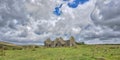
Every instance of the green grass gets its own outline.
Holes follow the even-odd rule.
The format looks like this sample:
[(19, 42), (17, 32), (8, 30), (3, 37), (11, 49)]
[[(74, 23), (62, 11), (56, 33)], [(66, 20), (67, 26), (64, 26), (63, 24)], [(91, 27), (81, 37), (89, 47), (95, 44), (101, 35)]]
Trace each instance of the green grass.
[(68, 47), (52, 48), (44, 48), (46, 47), (35, 48), (33, 51), (33, 49), (17, 50), (5, 50), (4, 53), (5, 51), (5, 56), (0, 56), (0, 60), (120, 60), (120, 45), (79, 45), (76, 47)]

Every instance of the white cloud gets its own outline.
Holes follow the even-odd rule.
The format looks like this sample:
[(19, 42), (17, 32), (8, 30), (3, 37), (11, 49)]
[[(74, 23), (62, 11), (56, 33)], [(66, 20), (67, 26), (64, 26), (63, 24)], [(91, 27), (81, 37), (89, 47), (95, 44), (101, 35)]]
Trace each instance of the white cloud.
[[(53, 14), (53, 11), (56, 5), (63, 3), (61, 0), (48, 0), (50, 1), (44, 0), (4, 0), (6, 1), (0, 0), (0, 36), (1, 34), (0, 38), (2, 41), (6, 41), (13, 42), (19, 44), (23, 43), (24, 44), (30, 44), (34, 43), (38, 44), (39, 42), (42, 43), (46, 38), (51, 37), (52, 39), (56, 39), (54, 38), (61, 36), (66, 39), (72, 35), (76, 37), (77, 41), (79, 39), (87, 40), (87, 38), (100, 39), (106, 39), (109, 37), (117, 37), (117, 39), (120, 34), (119, 33), (119, 9), (120, 11), (119, 5), (120, 1), (112, 0), (106, 0), (107, 1), (103, 2), (105, 0), (99, 0), (96, 4), (96, 6), (95, 11), (94, 11), (93, 10), (95, 5), (95, 1), (97, 0), (91, 0), (88, 2), (82, 5), (79, 5), (79, 7), (74, 9), (68, 7), (67, 4), (64, 3), (63, 8), (62, 6), (63, 13), (62, 15), (58, 17)], [(93, 22), (98, 25), (92, 27), (87, 30), (82, 29), (83, 27), (89, 24), (93, 24)], [(91, 18), (92, 17), (93, 20), (91, 22)], [(94, 12), (91, 15), (91, 13), (92, 11)], [(113, 31), (116, 30), (118, 31)], [(91, 16), (90, 18), (90, 14)], [(97, 27), (98, 26), (100, 27)], [(114, 29), (111, 29), (112, 28)]]
[(100, 42), (105, 41), (102, 43), (108, 44), (112, 43), (113, 44), (120, 44), (120, 39), (119, 41), (120, 37), (119, 39), (120, 35), (120, 1), (116, 0), (99, 0), (97, 1), (95, 6), (96, 6), (92, 13), (91, 12), (91, 17), (93, 21), (95, 24), (96, 25), (92, 25), (88, 30), (83, 29), (85, 30), (80, 34), (82, 35), (84, 40), (90, 40), (86, 43), (91, 43), (89, 44), (93, 43), (89, 41), (92, 40), (96, 40), (94, 41), (100, 40), (97, 42), (102, 41)]

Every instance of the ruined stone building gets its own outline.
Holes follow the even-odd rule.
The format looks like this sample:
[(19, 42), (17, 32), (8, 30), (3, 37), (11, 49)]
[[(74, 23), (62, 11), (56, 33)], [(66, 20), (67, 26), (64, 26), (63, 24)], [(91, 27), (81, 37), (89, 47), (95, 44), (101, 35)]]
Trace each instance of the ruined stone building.
[(50, 40), (50, 38), (46, 40), (45, 39), (44, 45), (47, 47), (65, 47), (69, 46), (69, 47), (77, 45), (76, 44), (74, 37), (70, 37), (70, 39), (68, 40), (64, 40), (60, 37), (61, 38), (57, 38), (53, 41)]
[(44, 40), (44, 45), (47, 47), (51, 47), (52, 40), (51, 42), (50, 38), (48, 38), (45, 42)]

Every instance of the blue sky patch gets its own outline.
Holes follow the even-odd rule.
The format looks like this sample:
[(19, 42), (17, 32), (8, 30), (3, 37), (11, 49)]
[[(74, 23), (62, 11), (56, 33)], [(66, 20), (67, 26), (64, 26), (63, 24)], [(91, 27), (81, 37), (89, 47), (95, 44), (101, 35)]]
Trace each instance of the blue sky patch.
[[(77, 5), (83, 4), (89, 1), (90, 0), (74, 0), (71, 2), (68, 0), (64, 0), (62, 1), (67, 1), (67, 5), (71, 8), (77, 8), (79, 6)], [(61, 9), (63, 4), (62, 2), (59, 6), (55, 7), (55, 8), (53, 12), (55, 15), (60, 16), (62, 14), (62, 10)]]
[(55, 7), (55, 10), (53, 12), (55, 15), (60, 16), (62, 13), (61, 9), (59, 8), (61, 8), (63, 4), (62, 4), (59, 6)]

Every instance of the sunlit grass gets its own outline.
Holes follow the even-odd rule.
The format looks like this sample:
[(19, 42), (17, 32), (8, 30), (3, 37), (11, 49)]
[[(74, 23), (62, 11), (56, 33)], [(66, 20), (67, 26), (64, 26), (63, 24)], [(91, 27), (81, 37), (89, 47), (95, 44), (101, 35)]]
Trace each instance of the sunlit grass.
[(120, 45), (79, 45), (76, 47), (68, 47), (52, 48), (44, 48), (46, 47), (37, 48), (34, 50), (30, 49), (22, 50), (5, 50), (5, 56), (0, 56), (0, 60), (101, 60), (99, 59), (108, 60), (119, 60), (120, 58)]

